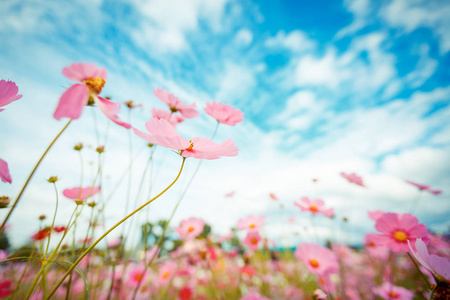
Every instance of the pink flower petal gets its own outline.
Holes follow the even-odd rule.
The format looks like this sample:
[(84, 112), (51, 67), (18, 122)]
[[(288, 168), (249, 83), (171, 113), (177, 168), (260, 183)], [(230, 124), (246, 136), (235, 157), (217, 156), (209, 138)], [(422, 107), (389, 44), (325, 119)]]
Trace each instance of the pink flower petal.
[[(23, 95), (17, 95), (18, 93), (18, 88), (15, 83), (10, 81), (0, 80), (0, 106), (4, 106), (16, 100), (20, 99)], [(0, 111), (2, 111), (5, 109), (1, 109)]]
[(102, 112), (105, 116), (115, 123), (127, 129), (128, 129), (132, 128), (130, 124), (121, 120), (117, 115), (120, 111), (120, 103), (113, 102), (105, 99), (101, 97), (94, 97), (94, 100), (97, 105), (97, 106)]
[(204, 109), (206, 113), (215, 119), (220, 123), (226, 124), (231, 126), (235, 126), (235, 125), (243, 120), (243, 113), (239, 110), (229, 105), (224, 104), (213, 101), (212, 103), (206, 103), (206, 108)]
[(191, 140), (194, 146), (192, 151), (185, 150), (182, 154), (183, 157), (192, 157), (200, 159), (217, 159), (223, 156), (237, 156), (238, 152), (238, 148), (234, 144), (234, 142), (230, 139), (225, 141), (221, 143), (215, 143), (209, 139), (205, 138), (196, 137)]
[(171, 149), (178, 150), (183, 150), (189, 147), (191, 144), (189, 141), (182, 137), (168, 121), (164, 119), (159, 119), (153, 118), (144, 125), (152, 137), (153, 141), (149, 141), (151, 142)]
[(83, 188), (77, 187), (69, 189), (64, 189), (63, 194), (64, 196), (70, 199), (75, 200), (79, 199), (84, 200), (95, 195), (100, 191), (100, 186), (95, 186), (97, 187), (89, 187)]
[(5, 182), (12, 183), (12, 179), (10, 174), (7, 162), (1, 159), (0, 160), (0, 177), (3, 182)]
[(87, 104), (89, 96), (89, 89), (86, 85), (82, 84), (75, 84), (68, 88), (61, 97), (58, 104), (54, 114), (54, 118), (58, 120), (65, 117), (72, 119), (78, 119), (82, 112), (85, 105)]
[(89, 77), (94, 78), (98, 77), (106, 80), (107, 76), (106, 70), (103, 68), (97, 68), (96, 64), (84, 63), (74, 63), (69, 66), (64, 68), (62, 72), (66, 77), (72, 80), (81, 82), (89, 78)]

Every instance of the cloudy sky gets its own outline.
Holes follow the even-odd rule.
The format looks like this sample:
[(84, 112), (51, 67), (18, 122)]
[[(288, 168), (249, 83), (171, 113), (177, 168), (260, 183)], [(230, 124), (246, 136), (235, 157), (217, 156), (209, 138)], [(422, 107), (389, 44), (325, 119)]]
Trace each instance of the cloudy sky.
[[(392, 0), (306, 1), (195, 0), (71, 1), (8, 0), (0, 2), (0, 79), (16, 81), (23, 98), (9, 105), (0, 116), (1, 158), (9, 162), (13, 184), (0, 183), (1, 194), (15, 197), (41, 154), (66, 123), (52, 118), (59, 97), (72, 83), (61, 74), (62, 68), (74, 62), (89, 62), (107, 68), (108, 76), (102, 95), (119, 102), (131, 100), (144, 106), (130, 111), (123, 105), (121, 117), (142, 130), (152, 108), (166, 108), (152, 93), (155, 88), (166, 89), (187, 103), (196, 103), (201, 113), (198, 118), (185, 121), (176, 128), (185, 137), (211, 137), (216, 122), (203, 112), (206, 102), (214, 100), (231, 105), (243, 111), (246, 120), (234, 127), (220, 126), (215, 141), (232, 138), (240, 150), (238, 157), (203, 162), (175, 217), (174, 224), (190, 216), (204, 218), (216, 232), (223, 234), (241, 218), (251, 214), (268, 216), (264, 233), (279, 244), (288, 245), (312, 238), (311, 225), (315, 221), (316, 232), (324, 238), (333, 233), (333, 240), (360, 243), (364, 233), (374, 230), (372, 221), (367, 219), (367, 211), (379, 209), (401, 213), (412, 212), (434, 232), (447, 232), (450, 224), (450, 105), (449, 67), (450, 61), (450, 6), (447, 1)], [(38, 215), (52, 216), (56, 197), (53, 186), (44, 180), (50, 176), (59, 176), (60, 207), (57, 220), (62, 226), (75, 206), (60, 194), (63, 189), (79, 186), (81, 178), (80, 157), (72, 148), (78, 141), (83, 143), (83, 186), (92, 184), (98, 164), (95, 148), (104, 144), (106, 149), (101, 180), (104, 189), (96, 201), (107, 201), (105, 219), (107, 228), (123, 216), (128, 197), (142, 203), (147, 196), (163, 189), (175, 177), (181, 163), (181, 158), (168, 149), (156, 148), (142, 188), (139, 188), (150, 153), (144, 142), (130, 132), (110, 122), (94, 108), (87, 108), (80, 119), (73, 122), (44, 160), (11, 218), (10, 237), (14, 245), (21, 245), (38, 229)], [(151, 205), (147, 215), (152, 221), (168, 217), (199, 162), (189, 158), (181, 179), (172, 190)], [(318, 218), (314, 221), (292, 204), (304, 196), (323, 199), (327, 206), (335, 208), (337, 217), (334, 221)], [(355, 172), (364, 178), (366, 189), (352, 184), (339, 176), (340, 172)], [(438, 196), (419, 191), (404, 180), (427, 184), (444, 192)], [(131, 177), (126, 173), (130, 160), (130, 149), (133, 160)], [(85, 224), (90, 214), (86, 209), (81, 218)], [(349, 224), (341, 224), (342, 216), (350, 217)], [(280, 200), (272, 201), (268, 193), (275, 193)], [(223, 196), (235, 190), (233, 197)]]

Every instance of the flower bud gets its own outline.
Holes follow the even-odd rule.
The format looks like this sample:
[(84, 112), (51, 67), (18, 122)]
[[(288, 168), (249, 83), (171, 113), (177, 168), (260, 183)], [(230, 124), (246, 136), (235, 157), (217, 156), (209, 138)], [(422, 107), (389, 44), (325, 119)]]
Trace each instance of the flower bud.
[(46, 216), (44, 215), (40, 215), (39, 218), (39, 220), (45, 220), (46, 218)]
[(99, 146), (96, 148), (96, 152), (101, 153), (105, 152), (104, 151), (104, 146)]
[(81, 205), (85, 202), (81, 199), (77, 199), (73, 201), (77, 204), (75, 205)]
[(0, 210), (1, 208), (5, 208), (10, 204), (10, 200), (11, 201), (9, 197), (5, 196), (1, 196), (0, 199)]
[(83, 144), (81, 143), (79, 143), (74, 146), (74, 150), (79, 151), (83, 148)]
[(93, 208), (94, 207), (97, 205), (94, 201), (90, 202), (89, 201), (88, 206), (89, 206)]
[(57, 181), (58, 179), (58, 177), (56, 176), (52, 176), (47, 180), (49, 183), (53, 183)]

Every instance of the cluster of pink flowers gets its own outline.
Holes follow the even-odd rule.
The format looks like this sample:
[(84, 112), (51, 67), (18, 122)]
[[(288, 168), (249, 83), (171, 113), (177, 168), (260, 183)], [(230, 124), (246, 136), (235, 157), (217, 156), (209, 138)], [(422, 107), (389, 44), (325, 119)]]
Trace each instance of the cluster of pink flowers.
[(237, 230), (247, 230), (247, 234), (244, 240), (244, 245), (246, 245), (250, 250), (255, 251), (259, 248), (259, 245), (262, 238), (259, 232), (265, 221), (266, 217), (264, 216), (255, 216), (251, 215), (239, 220), (237, 226)]

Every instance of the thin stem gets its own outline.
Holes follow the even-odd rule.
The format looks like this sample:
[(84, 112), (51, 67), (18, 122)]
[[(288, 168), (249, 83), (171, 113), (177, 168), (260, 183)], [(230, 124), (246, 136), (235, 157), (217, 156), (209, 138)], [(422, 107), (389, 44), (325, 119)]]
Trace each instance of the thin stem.
[(57, 213), (58, 209), (58, 205), (59, 201), (58, 193), (56, 185), (56, 182), (53, 182), (54, 187), (56, 196), (56, 203), (55, 210), (53, 218), (52, 223), (50, 230), (50, 235), (49, 233), (48, 241), (44, 255), (44, 259), (46, 259), (50, 242), (51, 236), (52, 235), (54, 226)]
[(66, 272), (50, 293), (47, 300), (51, 298), (59, 287), (63, 282), (68, 275), (74, 270), (77, 265), (96, 245), (105, 237), (116, 228), (132, 216), (158, 198), (162, 195), (169, 189), (173, 186), (180, 176), (184, 166), (185, 158), (183, 158), (182, 164), (177, 176), (172, 183), (168, 186), (161, 192), (153, 198), (148, 201), (136, 209), (117, 223), (108, 230), (92, 244), (89, 248), (84, 251), (74, 263)]
[(4, 220), (0, 227), (0, 233), (2, 233), (7, 221), (18, 203), (26, 188), (28, 184), (38, 167), (45, 156), (56, 141), (66, 129), (68, 127), (72, 120), (69, 120), (65, 126), (63, 128), (57, 135), (49, 145), (40, 158), (30, 174), (18, 195), (15, 201)]

